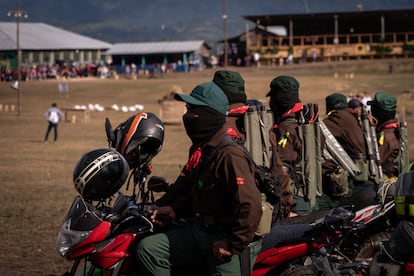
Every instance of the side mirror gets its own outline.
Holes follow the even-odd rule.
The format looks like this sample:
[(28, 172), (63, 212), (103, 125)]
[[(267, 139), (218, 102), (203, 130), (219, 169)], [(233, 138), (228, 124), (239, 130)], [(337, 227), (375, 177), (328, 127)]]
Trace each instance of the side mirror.
[(110, 147), (114, 147), (115, 141), (115, 135), (110, 122), (109, 118), (106, 118), (105, 121), (105, 127), (108, 143)]
[(166, 192), (168, 189), (169, 185), (168, 181), (164, 178), (159, 176), (153, 176), (148, 180), (147, 185), (149, 191), (160, 193), (158, 192)]

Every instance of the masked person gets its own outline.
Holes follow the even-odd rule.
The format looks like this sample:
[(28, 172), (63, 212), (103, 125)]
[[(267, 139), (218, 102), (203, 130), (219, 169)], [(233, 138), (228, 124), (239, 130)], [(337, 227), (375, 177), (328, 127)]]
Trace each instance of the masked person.
[(401, 126), (396, 118), (397, 101), (395, 97), (385, 92), (377, 92), (375, 95), (373, 100), (368, 102), (371, 108), (371, 114), (377, 121), (376, 131), (377, 137), (380, 160), (383, 172), (387, 177), (399, 176), (399, 171), (394, 163), (399, 154), (400, 146), (399, 138), (396, 130)]
[[(215, 72), (212, 82), (219, 86), (226, 96), (229, 103), (229, 112), (227, 113), (225, 125), (226, 133), (235, 141), (241, 145), (244, 145), (245, 139), (244, 116), (248, 109), (247, 102), (247, 97), (245, 91), (244, 80), (238, 72), (226, 70), (219, 70)], [(171, 198), (175, 197), (174, 193), (181, 195), (191, 190), (191, 184), (187, 183), (179, 176), (174, 183), (170, 187), (170, 191), (159, 199), (158, 199), (156, 204), (159, 206), (163, 206), (171, 204)]]
[[(245, 88), (245, 82), (241, 75), (237, 72), (228, 70), (219, 70), (214, 73), (213, 82), (215, 83), (221, 88), (228, 98), (230, 109), (226, 119), (227, 133), (229, 135), (240, 144), (244, 144), (246, 137), (245, 121), (244, 123), (245, 114), (249, 109)], [(275, 206), (274, 215), (279, 216), (286, 217), (293, 214), (292, 209), (295, 205), (289, 185), (290, 184), (289, 177), (282, 169), (282, 164), (277, 152), (277, 146), (272, 147), (272, 153), (274, 156), (274, 162), (267, 164), (271, 169), (272, 174), (271, 177), (278, 180), (281, 187), (282, 204)], [(282, 208), (282, 210), (277, 210), (278, 208)]]
[(245, 82), (240, 73), (234, 71), (224, 70), (219, 70), (215, 72), (212, 82), (213, 82), (222, 89), (227, 98), (229, 102), (229, 111), (226, 118), (227, 134), (232, 136), (238, 143), (243, 144), (245, 140), (244, 115), (248, 111), (247, 98), (245, 91)]
[(207, 271), (209, 275), (240, 275), (251, 272), (242, 269), (241, 255), (247, 254), (252, 265), (261, 247), (261, 239), (255, 235), (261, 215), (261, 196), (254, 179), (255, 166), (242, 146), (230, 139), (223, 148), (219, 145), (229, 138), (225, 124), (228, 107), (227, 97), (217, 85), (211, 82), (207, 82), (196, 86), (190, 95), (176, 94), (174, 99), (186, 102), (187, 110), (183, 117), (183, 121), (187, 134), (192, 142), (189, 152), (189, 159), (180, 176), (191, 185), (192, 192), (180, 196), (175, 193), (176, 197), (169, 206), (158, 207), (153, 213), (152, 218), (154, 223), (162, 225), (162, 221), (158, 219), (159, 215), (166, 215), (174, 219), (192, 215), (192, 223), (144, 238), (137, 246), (137, 255), (142, 275), (170, 275), (171, 267), (180, 266), (189, 266), (199, 263), (203, 265), (201, 269)]
[(273, 113), (275, 122), (270, 137), (273, 148), (277, 150), (278, 155), (283, 165), (283, 172), (289, 176), (290, 180), (289, 184), (285, 185), (284, 191), (287, 204), (293, 211), (298, 212), (311, 211), (299, 188), (303, 182), (303, 176), (297, 173), (295, 168), (302, 160), (302, 142), (300, 138), (298, 127), (298, 120), (299, 114), (303, 109), (303, 105), (299, 98), (299, 83), (294, 77), (282, 75), (274, 78), (270, 84), (270, 91), (265, 95), (270, 98), (269, 105)]
[(323, 173), (323, 192), (328, 195), (330, 199), (326, 201), (327, 207), (334, 208), (339, 204), (346, 205), (344, 202), (355, 205), (357, 210), (362, 208), (370, 204), (375, 204), (376, 192), (373, 182), (369, 181), (368, 176), (367, 147), (363, 131), (357, 120), (348, 108), (348, 104), (346, 96), (340, 93), (332, 93), (325, 98), (327, 117), (322, 121), (345, 151), (361, 171), (360, 175), (355, 176), (355, 178), (350, 178), (343, 168), (336, 163), (328, 160), (323, 163), (324, 172)]

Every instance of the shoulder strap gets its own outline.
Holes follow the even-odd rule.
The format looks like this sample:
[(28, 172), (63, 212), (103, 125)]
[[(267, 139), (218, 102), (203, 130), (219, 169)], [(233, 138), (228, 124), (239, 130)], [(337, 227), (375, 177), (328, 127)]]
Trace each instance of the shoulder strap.
[(201, 162), (201, 166), (205, 166), (209, 164), (217, 155), (219, 151), (220, 150), (227, 146), (236, 145), (238, 145), (236, 141), (229, 135), (225, 135), (221, 140), (216, 146), (212, 146), (206, 145), (208, 146), (203, 147), (202, 151)]
[(217, 145), (216, 147), (217, 149), (221, 149), (227, 146), (231, 145), (235, 145), (238, 143), (229, 135), (225, 135)]

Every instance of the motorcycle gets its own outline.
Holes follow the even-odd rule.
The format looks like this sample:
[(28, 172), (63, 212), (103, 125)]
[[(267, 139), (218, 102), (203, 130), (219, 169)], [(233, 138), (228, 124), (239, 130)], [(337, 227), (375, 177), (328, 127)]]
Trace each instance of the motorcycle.
[[(390, 235), (384, 234), (392, 230), (394, 223), (393, 210), (396, 203), (384, 194), (380, 194), (381, 202), (353, 212), (353, 216), (348, 215), (346, 219), (338, 220), (333, 225), (331, 215), (326, 215), (327, 211), (319, 211), (324, 217), (321, 224), (321, 219), (316, 219), (316, 222), (310, 223), (306, 221), (315, 221), (315, 212), (308, 218), (304, 215), (283, 220), (281, 225), (274, 226), (271, 233), (263, 238), (263, 249), (259, 254), (254, 265), (253, 276), (274, 275), (367, 275), (375, 251), (374, 244), (369, 240), (373, 237), (382, 242), (386, 241)], [(386, 189), (395, 184), (396, 179), (390, 179), (383, 184)], [(344, 208), (352, 209), (352, 205)], [(331, 223), (327, 224), (327, 218)], [(327, 213), (332, 214), (332, 210)]]
[[(98, 200), (76, 196), (63, 222), (57, 238), (57, 249), (60, 255), (68, 260), (73, 261), (72, 268), (63, 275), (138, 275), (138, 267), (135, 256), (136, 244), (143, 238), (160, 230), (149, 220), (155, 201), (154, 193), (166, 192), (168, 188), (167, 180), (153, 175), (147, 182), (147, 178), (151, 171), (150, 162), (146, 162), (133, 169), (130, 175), (133, 179), (133, 189), (131, 197), (123, 194), (117, 189), (115, 195)], [(378, 230), (374, 225), (383, 225), (386, 220), (386, 215), (393, 206), (393, 200), (386, 203), (370, 206), (354, 213), (345, 208), (337, 208), (321, 214), (314, 222), (305, 224), (306, 228), (297, 232), (304, 234), (294, 240), (287, 240), (280, 243), (265, 247), (258, 257), (254, 265), (252, 274), (256, 276), (277, 271), (285, 271), (298, 264), (318, 263), (317, 256), (324, 256), (323, 262), (332, 262), (336, 271), (349, 267), (358, 251), (358, 245), (363, 236)], [(264, 241), (279, 235), (272, 233), (264, 237)], [(354, 265), (358, 269), (366, 264), (360, 264)], [(183, 222), (173, 221), (176, 226)], [(130, 179), (125, 190), (129, 190)], [(101, 191), (104, 196), (108, 193)], [(93, 173), (92, 169), (87, 171)]]
[[(147, 178), (151, 171), (150, 158), (155, 155), (148, 154), (147, 147), (153, 146), (156, 154), (159, 150), (163, 140), (156, 141), (148, 139), (137, 139), (135, 144), (136, 148), (127, 154), (127, 160), (113, 153), (106, 154), (99, 157), (99, 165), (95, 164), (91, 169), (89, 165), (90, 158), (84, 159), (83, 167), (78, 171), (77, 180), (75, 186), (81, 196), (75, 198), (63, 222), (57, 238), (57, 249), (60, 255), (73, 262), (72, 268), (63, 275), (92, 275), (96, 274), (113, 275), (136, 275), (138, 268), (134, 251), (138, 242), (143, 238), (160, 230), (149, 220), (155, 201), (154, 193), (167, 192), (168, 184), (163, 178), (152, 176), (147, 182)], [(361, 226), (383, 224), (384, 215), (392, 206), (392, 201), (389, 205), (382, 204), (371, 206), (357, 212), (354, 217), (352, 212), (343, 208), (332, 210), (323, 214), (316, 222), (308, 224), (310, 228), (303, 237), (267, 248), (260, 253), (254, 266), (252, 274), (256, 276), (291, 266), (318, 255), (324, 255), (332, 260), (346, 260), (349, 264), (353, 258), (344, 258), (344, 256), (357, 252), (356, 242), (362, 232), (371, 233)], [(155, 117), (150, 114), (139, 114), (132, 117), (118, 127), (114, 134), (108, 120), (106, 124), (107, 136), (111, 146), (123, 151), (124, 145), (122, 137), (130, 138), (129, 128), (134, 127), (137, 117), (141, 123), (151, 122), (150, 126), (156, 130), (160, 129)], [(125, 195), (119, 191), (126, 177), (121, 181), (114, 179), (112, 171), (102, 171), (109, 182), (113, 181), (115, 185), (110, 185), (101, 178), (93, 178), (96, 174), (94, 170), (102, 169), (105, 162), (115, 161), (125, 170), (128, 165), (121, 165), (128, 161), (133, 165), (133, 169), (130, 175), (133, 179), (133, 191), (131, 196)], [(172, 221), (172, 227), (178, 226), (184, 221)], [(94, 187), (86, 183), (92, 179), (98, 186)], [(142, 119), (151, 118), (155, 123)], [(119, 175), (125, 176), (125, 172), (119, 171)], [(146, 133), (152, 137), (153, 131)], [(126, 189), (129, 190), (130, 177)], [(103, 187), (110, 189), (107, 193)], [(354, 237), (349, 239), (344, 237)]]
[[(155, 232), (156, 228), (149, 218), (155, 200), (154, 193), (165, 191), (168, 185), (164, 178), (153, 176), (147, 182), (147, 177), (151, 172), (151, 165), (144, 165), (133, 171), (134, 185), (132, 196), (127, 196), (119, 191), (112, 197), (95, 203), (80, 196), (76, 196), (67, 214), (64, 219), (57, 238), (57, 251), (64, 258), (73, 262), (71, 269), (62, 275), (137, 275), (135, 262), (134, 249), (137, 242), (148, 235)], [(139, 195), (141, 203), (137, 203)], [(138, 186), (139, 193), (135, 194)]]
[[(154, 193), (166, 192), (169, 184), (162, 177), (152, 176), (147, 182), (147, 177), (151, 172), (150, 165), (144, 165), (133, 171), (134, 183), (133, 191), (131, 197), (118, 191), (115, 195), (108, 199), (95, 202), (86, 199), (81, 196), (76, 196), (67, 214), (64, 219), (57, 238), (57, 249), (60, 255), (66, 259), (73, 262), (71, 269), (63, 274), (67, 276), (76, 275), (138, 275), (138, 266), (136, 262), (135, 251), (136, 245), (141, 239), (158, 231), (157, 227), (149, 219), (155, 199)], [(287, 257), (278, 257), (277, 261), (273, 261), (272, 265), (284, 264), (293, 259), (307, 254), (319, 249), (347, 223), (353, 216), (352, 212), (344, 209), (336, 209), (324, 216), (312, 225), (313, 229), (308, 236), (313, 238), (314, 249), (303, 250), (304, 244), (288, 244), (272, 249), (267, 252), (293, 252)], [(253, 275), (261, 275), (262, 268), (260, 268), (261, 258), (258, 258), (258, 265), (254, 267)], [(180, 221), (175, 221), (173, 227), (179, 227)], [(183, 272), (182, 268), (178, 269), (180, 276)], [(323, 235), (320, 242), (317, 239)], [(138, 187), (139, 193), (135, 193)]]

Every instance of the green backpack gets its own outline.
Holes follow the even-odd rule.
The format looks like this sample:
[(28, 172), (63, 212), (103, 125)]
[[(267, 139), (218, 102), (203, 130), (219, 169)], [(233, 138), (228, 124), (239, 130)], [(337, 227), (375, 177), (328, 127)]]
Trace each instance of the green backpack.
[(322, 194), (322, 160), (321, 141), (320, 137), (321, 133), (319, 123), (319, 106), (313, 103), (303, 104), (303, 110), (299, 113), (298, 124), (299, 135), (302, 141), (302, 158), (299, 166), (301, 166), (295, 170), (300, 170), (304, 181), (304, 195), (309, 201), (310, 208), (314, 208), (316, 204), (316, 197)]
[(268, 167), (271, 163), (272, 153), (272, 147), (270, 143), (269, 134), (273, 126), (273, 113), (261, 102), (257, 100), (248, 100), (249, 109), (244, 116), (244, 127), (246, 132), (245, 141), (244, 145), (251, 155), (254, 161), (257, 165)]

